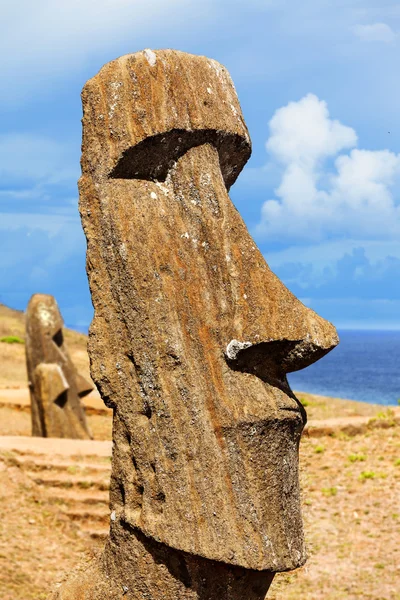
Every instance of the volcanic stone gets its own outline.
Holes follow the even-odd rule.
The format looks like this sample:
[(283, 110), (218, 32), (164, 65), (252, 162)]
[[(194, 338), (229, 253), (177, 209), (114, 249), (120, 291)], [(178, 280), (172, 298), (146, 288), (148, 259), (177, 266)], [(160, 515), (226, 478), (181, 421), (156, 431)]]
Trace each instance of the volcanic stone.
[(70, 599), (128, 598), (229, 600), (264, 599), (274, 573), (300, 567), (306, 560), (300, 505), (298, 473), (298, 446), (306, 415), (287, 383), (286, 374), (305, 367), (328, 353), (339, 342), (334, 327), (301, 303), (270, 270), (227, 194), (250, 155), (250, 140), (229, 72), (214, 60), (170, 50), (156, 51), (147, 50), (109, 62), (85, 85), (82, 96), (84, 108), (80, 210), (87, 241), (87, 268), (95, 313), (89, 336), (92, 376), (106, 405), (113, 408), (113, 450), (110, 504), (112, 514), (110, 536), (102, 558), (64, 587), (57, 598)]

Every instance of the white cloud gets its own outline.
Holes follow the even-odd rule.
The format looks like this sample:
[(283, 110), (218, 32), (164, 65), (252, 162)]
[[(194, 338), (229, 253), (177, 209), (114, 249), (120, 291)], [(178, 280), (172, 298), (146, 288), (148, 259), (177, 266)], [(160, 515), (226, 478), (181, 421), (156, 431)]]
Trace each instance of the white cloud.
[(330, 119), (326, 103), (319, 100), (314, 94), (309, 94), (297, 102), (291, 102), (286, 106), (276, 111), (269, 124), (271, 135), (267, 143), (267, 150), (284, 163), (292, 163), (309, 167), (313, 167), (318, 161), (327, 156), (333, 155), (343, 149), (354, 146), (357, 140), (357, 136), (352, 128), (344, 126), (338, 121)]
[(0, 232), (22, 231), (21, 246), (27, 245), (27, 239), (35, 232), (47, 233), (51, 238), (57, 236), (67, 228), (72, 232), (80, 229), (76, 192), (76, 181), (79, 175), (79, 157), (73, 158), (73, 153), (67, 145), (45, 137), (22, 133), (0, 135), (0, 197)]
[[(348, 149), (356, 144), (357, 138), (355, 131), (330, 118), (326, 104), (310, 93), (298, 102), (292, 102), (276, 111), (270, 123), (271, 135), (267, 143), (267, 149), (272, 157), (284, 167), (280, 184), (275, 191), (276, 198), (266, 201), (262, 208), (261, 221), (256, 228), (256, 235), (271, 240), (319, 241), (337, 237), (352, 237), (356, 239), (381, 239), (394, 238), (400, 234), (400, 209), (395, 200), (395, 185), (400, 174), (400, 156), (387, 150), (377, 151), (353, 149), (347, 154), (338, 154), (343, 150)], [(329, 168), (329, 159), (335, 158), (334, 169)]]
[(392, 43), (396, 40), (396, 35), (389, 25), (385, 23), (375, 23), (366, 25), (356, 24), (352, 29), (354, 33), (357, 37), (363, 41), (370, 42), (377, 42)]

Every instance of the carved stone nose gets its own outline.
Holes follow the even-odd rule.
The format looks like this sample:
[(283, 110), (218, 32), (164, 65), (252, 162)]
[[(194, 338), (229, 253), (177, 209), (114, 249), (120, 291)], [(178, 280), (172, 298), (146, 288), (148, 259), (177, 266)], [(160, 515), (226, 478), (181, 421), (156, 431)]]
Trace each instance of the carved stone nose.
[[(336, 331), (332, 331), (331, 339), (323, 345), (312, 340), (310, 336), (303, 339), (295, 340), (281, 339), (266, 341), (253, 344), (249, 342), (241, 342), (233, 339), (228, 345), (225, 352), (227, 362), (233, 369), (253, 374), (265, 381), (283, 380), (288, 373), (303, 369), (317, 361), (337, 345), (338, 341)], [(327, 328), (331, 325), (327, 323)]]

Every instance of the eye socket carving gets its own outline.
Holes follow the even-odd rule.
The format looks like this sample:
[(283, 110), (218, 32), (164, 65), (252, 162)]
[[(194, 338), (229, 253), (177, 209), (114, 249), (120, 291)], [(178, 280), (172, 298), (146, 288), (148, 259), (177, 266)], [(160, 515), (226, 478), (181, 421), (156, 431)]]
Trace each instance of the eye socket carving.
[(68, 399), (67, 390), (63, 392), (54, 400), (54, 404), (56, 404), (59, 408), (63, 409), (64, 408), (66, 404)]
[(127, 148), (123, 153), (109, 175), (109, 179), (137, 179), (164, 182), (170, 170), (179, 159), (190, 149), (208, 143), (213, 145), (218, 150), (221, 171), (225, 184), (228, 190), (236, 180), (251, 154), (250, 142), (240, 135), (218, 130), (204, 129), (190, 131), (182, 129), (173, 129), (167, 132), (148, 137), (134, 146)]
[(64, 344), (63, 335), (62, 329), (61, 329), (57, 331), (53, 337), (53, 340), (55, 344), (59, 347), (60, 347)]

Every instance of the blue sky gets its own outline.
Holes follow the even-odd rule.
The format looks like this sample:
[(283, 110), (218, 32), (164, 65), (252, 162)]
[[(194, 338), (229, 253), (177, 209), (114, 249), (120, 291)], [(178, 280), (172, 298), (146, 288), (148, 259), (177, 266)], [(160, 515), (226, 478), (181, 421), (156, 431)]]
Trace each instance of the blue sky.
[(84, 328), (89, 324), (92, 312), (84, 268), (85, 244), (77, 209), (81, 124), (80, 90), (84, 84), (105, 63), (117, 56), (147, 48), (174, 48), (215, 58), (226, 65), (233, 77), (253, 143), (253, 156), (230, 194), (271, 267), (297, 296), (340, 328), (400, 328), (400, 79), (398, 75), (400, 40), (400, 3), (382, 0), (204, 0), (59, 0), (17, 0), (2, 7), (0, 42), (0, 302), (23, 310), (32, 292), (54, 293), (68, 325)]

